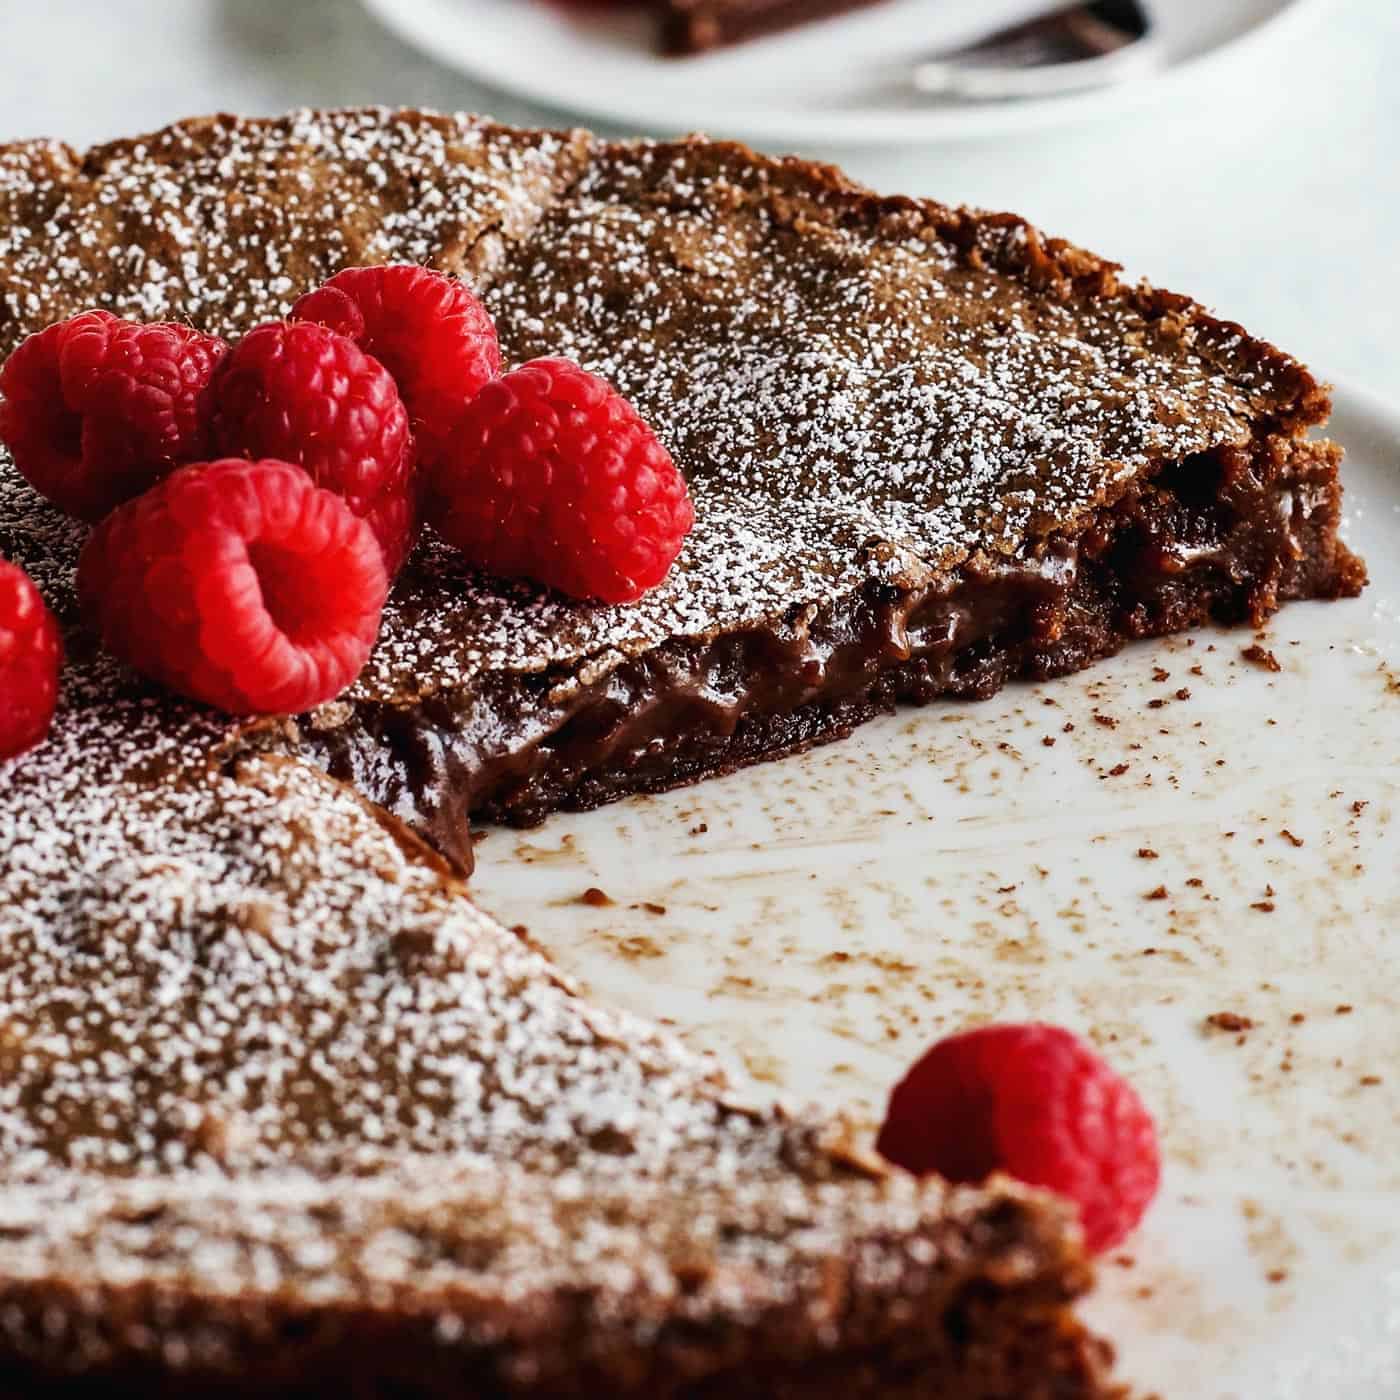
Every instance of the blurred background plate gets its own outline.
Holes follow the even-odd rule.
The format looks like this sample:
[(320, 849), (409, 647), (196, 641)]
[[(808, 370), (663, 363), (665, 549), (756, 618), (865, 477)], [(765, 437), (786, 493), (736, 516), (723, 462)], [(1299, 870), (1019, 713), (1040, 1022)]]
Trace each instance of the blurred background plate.
[(654, 52), (655, 18), (642, 12), (571, 10), (545, 0), (364, 0), (385, 25), (435, 58), (504, 91), (591, 119), (667, 133), (693, 129), (779, 142), (909, 143), (968, 138), (1111, 114), (1179, 89), (1326, 8), (1322, 0), (1157, 0), (1152, 10), (1160, 31), (1164, 61), (1155, 75), (1094, 92), (1045, 100), (965, 103), (936, 99), (915, 91), (908, 77), (914, 64), (947, 45), (959, 43), (1045, 8), (1041, 0), (891, 0), (872, 9), (695, 58), (666, 58)]

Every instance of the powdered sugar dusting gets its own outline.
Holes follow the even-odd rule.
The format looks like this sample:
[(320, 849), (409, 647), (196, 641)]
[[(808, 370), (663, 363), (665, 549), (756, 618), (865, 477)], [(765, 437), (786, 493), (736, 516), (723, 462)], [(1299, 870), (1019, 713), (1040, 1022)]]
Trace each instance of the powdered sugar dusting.
[(52, 753), (24, 768), (20, 780), (45, 802), (20, 802), (0, 872), (10, 927), (0, 993), (8, 1063), (0, 1080), (0, 1160), (10, 1181), (62, 1165), (118, 1174), (146, 1174), (209, 1157), (239, 1171), (290, 1162), (325, 1173), (373, 1169), (401, 1152), (505, 1151), (516, 1161), (573, 1159), (596, 1133), (621, 1133), (627, 1120), (649, 1124), (633, 1155), (665, 1160), (686, 1137), (712, 1137), (716, 1110), (694, 1091), (706, 1071), (638, 1026), (593, 1013), (556, 985), (543, 962), (449, 890), (431, 868), (408, 858), (350, 796), (337, 793), (311, 771), (260, 759), (227, 776), (95, 781), (88, 766), (56, 765), (82, 733), (67, 725)]
[[(97, 1365), (122, 1348), (177, 1370), (257, 1351), (288, 1297), (421, 1313), (435, 1346), (494, 1347), (502, 1384), (535, 1383), (588, 1348), (651, 1347), (670, 1317), (745, 1328), (755, 1348), (777, 1309), (792, 1336), (831, 1348), (872, 1315), (915, 1323), (940, 1274), (985, 1268), (996, 1289), (1044, 1276), (1060, 1298), (1084, 1280), (1055, 1208), (1005, 1187), (959, 1192), (888, 1181), (831, 1153), (832, 1124), (734, 1101), (714, 1066), (653, 1027), (590, 1007), (354, 795), (293, 760), (247, 756), (231, 723), (157, 693), (104, 657), (78, 623), (71, 580), (82, 537), (0, 462), (0, 551), (29, 570), (64, 623), (71, 660), (53, 738), (0, 773), (0, 1351), (48, 1364)], [(0, 348), (87, 303), (237, 334), (349, 262), (424, 259), (471, 276), (489, 294), (511, 355), (566, 351), (609, 376), (649, 414), (692, 480), (700, 521), (678, 571), (637, 608), (589, 608), (471, 576), (429, 544), (391, 604), (384, 640), (357, 694), (387, 704), (504, 669), (575, 668), (846, 592), (871, 579), (918, 580), (977, 551), (1018, 552), (1049, 520), (1087, 509), (1153, 461), (1240, 437), (1266, 384), (1148, 326), (1125, 301), (1075, 307), (988, 272), (985, 262), (1025, 254), (1024, 232), (958, 234), (949, 212), (861, 215), (862, 201), (751, 157), (705, 148), (592, 147), (581, 135), (515, 134), (473, 120), (370, 112), (197, 122), (80, 156), (47, 142), (0, 151)], [(177, 1289), (191, 1309), (157, 1308), (119, 1335), (106, 1325), (113, 1288)], [(540, 1334), (540, 1301), (571, 1312), (573, 1342)], [(77, 1286), (55, 1307), (55, 1280)]]
[(179, 123), (149, 137), (98, 148), (81, 160), (51, 143), (25, 143), (0, 151), (0, 206), (12, 214), (0, 233), (0, 348), (8, 350), (21, 334), (91, 304), (144, 319), (182, 319), (217, 334), (235, 334), (284, 311), (295, 297), (343, 266), (386, 261), (431, 261), (450, 270), (485, 277), (508, 240), (522, 235), (581, 161), (586, 145), (579, 135), (517, 134), (468, 117), (397, 116), (380, 108), (335, 113), (300, 112), (270, 123), (219, 117)]

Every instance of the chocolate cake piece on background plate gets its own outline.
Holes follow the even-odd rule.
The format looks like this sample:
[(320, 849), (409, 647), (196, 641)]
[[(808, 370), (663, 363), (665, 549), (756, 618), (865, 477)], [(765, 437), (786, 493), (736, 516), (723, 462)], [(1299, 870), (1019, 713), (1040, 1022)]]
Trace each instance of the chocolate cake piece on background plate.
[(667, 51), (678, 54), (697, 53), (877, 4), (883, 0), (654, 0), (660, 16), (662, 44)]

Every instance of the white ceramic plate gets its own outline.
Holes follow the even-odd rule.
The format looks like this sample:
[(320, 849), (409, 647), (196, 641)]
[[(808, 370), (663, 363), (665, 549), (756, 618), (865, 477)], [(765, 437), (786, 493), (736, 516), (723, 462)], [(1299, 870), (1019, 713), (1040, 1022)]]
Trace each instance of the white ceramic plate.
[(1117, 111), (1176, 88), (1293, 27), (1321, 7), (1320, 0), (1154, 0), (1164, 56), (1158, 76), (1089, 94), (1046, 100), (968, 104), (941, 101), (918, 94), (906, 80), (912, 62), (940, 47), (1044, 8), (1044, 0), (903, 0), (698, 58), (668, 59), (653, 53), (654, 25), (643, 13), (577, 17), (540, 0), (364, 0), (388, 27), (440, 60), (496, 87), (555, 109), (658, 133), (698, 130), (779, 142), (912, 143), (994, 134)]
[[(1348, 537), (1368, 558), (1374, 582), (1360, 601), (1286, 607), (1260, 641), (1280, 662), (1275, 674), (1242, 657), (1254, 636), (1234, 629), (1140, 645), (1078, 677), (1008, 690), (984, 705), (940, 704), (873, 723), (846, 742), (682, 791), (552, 820), (537, 832), (491, 831), (480, 848), (476, 895), (528, 931), (599, 999), (663, 1019), (776, 1093), (846, 1105), (877, 1120), (889, 1087), (931, 1040), (975, 1021), (1044, 1018), (1090, 1035), (1137, 1085), (1158, 1116), (1167, 1164), (1163, 1191), (1143, 1230), (1105, 1264), (1089, 1316), (1121, 1344), (1124, 1371), (1145, 1390), (1201, 1400), (1376, 1400), (1400, 1393), (1400, 436), (1400, 415), (1356, 393), (1339, 394), (1333, 432), (1347, 447)], [(1208, 1025), (1222, 1011), (1254, 1022), (1242, 1035)], [(607, 892), (611, 908), (578, 902), (589, 886)]]

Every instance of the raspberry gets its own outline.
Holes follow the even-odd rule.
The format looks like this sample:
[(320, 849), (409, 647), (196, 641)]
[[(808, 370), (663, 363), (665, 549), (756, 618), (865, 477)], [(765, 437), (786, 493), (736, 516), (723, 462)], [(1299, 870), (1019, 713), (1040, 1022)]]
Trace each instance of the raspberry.
[(291, 314), (294, 319), (317, 322), (353, 340), (391, 373), (407, 408), (422, 460), (431, 461), (438, 455), (465, 408), (481, 387), (500, 373), (501, 362), (495, 327), (486, 309), (463, 282), (418, 264), (348, 268), (294, 303)]
[(213, 438), (218, 452), (250, 458), (271, 458), (301, 465), (317, 485), (340, 494), (354, 514), (370, 520), (384, 553), (386, 569), (392, 578), (412, 546), (416, 520), (413, 443), (404, 406), (389, 372), (350, 340), (322, 326), (306, 322), (271, 322), (253, 329), (228, 355), (214, 382)]
[(302, 469), (282, 461), (227, 459), (183, 467), (140, 499), (116, 510), (91, 535), (80, 558), (78, 582), (82, 604), (114, 655), (171, 689), (234, 714), (298, 712), (334, 698), (357, 677), (375, 640), (388, 585), (381, 552), (368, 524), (355, 515), (336, 493), (317, 487)]
[(0, 559), (0, 759), (12, 758), (39, 743), (48, 734), (57, 701), (59, 677), (62, 660), (62, 643), (57, 623), (29, 576), (18, 567)]
[(136, 496), (180, 464), (206, 454), (211, 378), (228, 348), (223, 341), (171, 322), (142, 325), (93, 309), (31, 335), (11, 354), (0, 373), (0, 437), (11, 450), (17, 467), (40, 492), (69, 514), (96, 522), (122, 502)]
[(695, 519), (685, 482), (663, 446), (632, 406), (603, 380), (562, 359), (538, 359), (486, 385), (469, 406), (443, 456), (428, 472), (428, 507), (437, 530), (475, 566), (500, 575), (529, 577), (576, 597), (615, 603), (634, 600), (664, 579)]
[(1071, 1033), (1047, 1025), (987, 1026), (936, 1043), (894, 1090), (876, 1146), (886, 1158), (916, 1173), (935, 1172), (952, 1181), (980, 1181), (996, 1170), (1063, 1195), (1079, 1206), (1087, 1247), (1096, 1252), (1115, 1246), (1137, 1226), (1158, 1188), (1160, 1161), (1153, 1121), (1132, 1087)]

